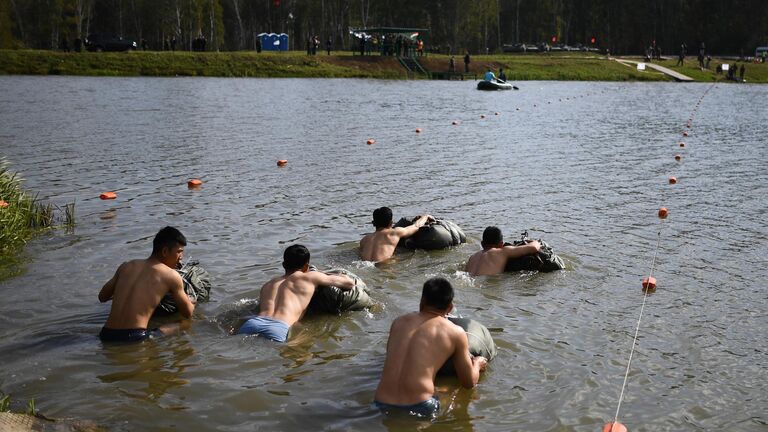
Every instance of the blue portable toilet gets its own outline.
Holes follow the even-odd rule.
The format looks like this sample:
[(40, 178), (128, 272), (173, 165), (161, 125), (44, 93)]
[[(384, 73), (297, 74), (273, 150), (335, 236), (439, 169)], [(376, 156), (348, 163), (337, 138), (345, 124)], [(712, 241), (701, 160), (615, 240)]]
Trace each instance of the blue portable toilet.
[(282, 51), (288, 51), (289, 49), (289, 37), (286, 33), (282, 33), (278, 35), (279, 46), (279, 50)]
[(280, 48), (280, 42), (277, 34), (273, 33), (261, 33), (256, 36), (261, 40), (262, 50), (267, 51), (278, 51)]
[(267, 33), (262, 32), (257, 35), (257, 37), (261, 45), (262, 50), (264, 50), (266, 46), (266, 41), (267, 43), (265, 36), (266, 38)]
[(268, 50), (273, 51), (279, 51), (279, 42), (278, 35), (274, 33), (270, 33), (267, 35), (268, 39), (268, 44), (269, 48), (267, 48)]

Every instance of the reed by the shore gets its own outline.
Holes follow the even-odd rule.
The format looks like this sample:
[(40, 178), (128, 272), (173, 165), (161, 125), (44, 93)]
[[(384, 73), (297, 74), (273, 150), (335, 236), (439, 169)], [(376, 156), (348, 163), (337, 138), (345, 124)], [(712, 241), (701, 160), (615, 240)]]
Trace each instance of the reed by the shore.
[(23, 271), (21, 253), (24, 244), (36, 234), (39, 230), (52, 227), (57, 221), (56, 212), (62, 213), (59, 218), (65, 226), (72, 226), (74, 222), (74, 203), (65, 205), (62, 210), (49, 203), (43, 203), (23, 189), (22, 182), (18, 175), (10, 170), (7, 161), (0, 159), (0, 281)]

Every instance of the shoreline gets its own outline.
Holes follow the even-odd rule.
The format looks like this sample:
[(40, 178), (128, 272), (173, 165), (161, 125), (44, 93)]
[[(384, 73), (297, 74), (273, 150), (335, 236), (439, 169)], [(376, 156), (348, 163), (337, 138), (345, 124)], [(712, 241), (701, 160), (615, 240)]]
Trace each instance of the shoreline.
[[(113, 53), (67, 52), (36, 50), (0, 50), (0, 75), (137, 76), (172, 77), (183, 76), (206, 77), (308, 78), (356, 78), (405, 80), (410, 79), (429, 79), (425, 75), (409, 73), (394, 56), (361, 56), (346, 52), (309, 56), (303, 51), (276, 53), (244, 51), (236, 52), (186, 52), (138, 51)], [(504, 67), (509, 81), (551, 80), (566, 81), (673, 81), (669, 77), (654, 71), (639, 71), (621, 64), (604, 56), (591, 53), (555, 53), (551, 54), (519, 54), (479, 55), (471, 57), (470, 73), (479, 78), (489, 65), (495, 71)], [(676, 67), (676, 58), (655, 63), (693, 78), (694, 82), (726, 81), (724, 75), (715, 75), (714, 66), (721, 63), (733, 63), (730, 59), (713, 59), (709, 70), (700, 71), (694, 58), (688, 58), (684, 67)], [(429, 54), (417, 59), (424, 68), (433, 72), (447, 72), (450, 56), (442, 54)], [(746, 76), (747, 83), (768, 83), (768, 64), (746, 63)], [(464, 71), (463, 55), (455, 57), (456, 71)], [(639, 57), (627, 56), (620, 58), (643, 61)]]

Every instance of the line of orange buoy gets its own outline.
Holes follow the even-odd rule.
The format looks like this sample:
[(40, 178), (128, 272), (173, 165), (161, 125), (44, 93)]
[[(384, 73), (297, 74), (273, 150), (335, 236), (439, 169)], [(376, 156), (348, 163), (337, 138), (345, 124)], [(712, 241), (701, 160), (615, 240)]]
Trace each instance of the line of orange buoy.
[[(189, 189), (197, 189), (202, 186), (203, 182), (199, 179), (194, 178), (187, 181), (187, 185)], [(112, 200), (117, 199), (117, 194), (113, 191), (100, 193), (99, 198), (103, 200)], [(289, 160), (281, 159), (276, 161), (276, 166), (281, 168), (286, 166)], [(0, 208), (6, 208), (10, 204), (3, 200), (0, 200)], [(366, 144), (371, 145), (375, 144), (377, 140), (371, 138), (366, 141)], [(452, 125), (457, 126), (461, 124), (461, 120), (453, 120)], [(414, 131), (418, 134), (422, 133), (422, 128), (417, 127)], [(574, 101), (578, 97), (590, 96), (590, 94), (579, 96), (575, 96), (572, 98)], [(486, 114), (481, 114), (479, 118), (483, 119), (487, 118)], [(501, 112), (495, 111), (494, 116), (500, 116)], [(521, 111), (521, 107), (517, 107), (515, 111)], [(571, 98), (565, 97), (566, 101)], [(533, 103), (534, 108), (538, 106)], [(550, 104), (551, 100), (546, 102)]]
[[(657, 287), (657, 281), (653, 276), (661, 238), (661, 226), (657, 235), (657, 241), (648, 276), (642, 279), (642, 285), (644, 293), (643, 299), (635, 332), (633, 339), (622, 386), (613, 421), (606, 423), (603, 428), (603, 432), (627, 432), (627, 427), (618, 421), (620, 410), (624, 395), (639, 331), (644, 309), (649, 293), (654, 292)], [(691, 113), (686, 125), (688, 129), (692, 128), (693, 120), (703, 99), (713, 87), (714, 83), (702, 94)], [(661, 224), (669, 216), (669, 210), (663, 206), (658, 209), (658, 217)], [(671, 185), (677, 184), (677, 178), (669, 175), (668, 182)], [(676, 154), (674, 160), (681, 161), (681, 154)], [(690, 136), (686, 130), (681, 133), (685, 137)], [(685, 148), (685, 143), (679, 142), (679, 148)]]

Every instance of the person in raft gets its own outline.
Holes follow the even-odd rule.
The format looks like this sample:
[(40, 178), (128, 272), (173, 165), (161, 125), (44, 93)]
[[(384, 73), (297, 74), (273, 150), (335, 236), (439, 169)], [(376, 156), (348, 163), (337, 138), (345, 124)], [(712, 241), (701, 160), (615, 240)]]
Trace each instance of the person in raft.
[(298, 321), (304, 315), (317, 286), (334, 286), (344, 290), (351, 290), (354, 286), (356, 281), (345, 275), (332, 275), (317, 271), (309, 271), (310, 253), (306, 247), (301, 245), (291, 245), (284, 251), (283, 266), (286, 274), (272, 279), (262, 286), (259, 300), (260, 310), (259, 314), (250, 318), (240, 327), (238, 334), (255, 334), (267, 339), (278, 342), (287, 342), (289, 328)]
[(470, 358), (468, 337), (464, 329), (454, 324), (445, 317), (453, 308), (454, 289), (445, 278), (435, 277), (424, 282), (419, 311), (400, 316), (391, 325), (383, 371), (380, 382), (375, 393), (374, 405), (386, 414), (402, 412), (422, 417), (435, 418), (441, 405), (435, 394), (435, 375), (447, 360), (452, 359), (460, 384), (466, 388), (472, 388), (478, 383), (480, 374), (486, 368), (487, 360), (481, 356)]
[(163, 297), (170, 292), (182, 316), (187, 319), (192, 316), (195, 305), (185, 292), (182, 278), (176, 270), (182, 259), (186, 240), (183, 234), (175, 228), (168, 226), (158, 232), (153, 241), (153, 250), (149, 258), (129, 261), (120, 265), (114, 275), (102, 288), (98, 296), (101, 303), (112, 300), (111, 309), (107, 320), (99, 335), (102, 341), (135, 342), (178, 332), (182, 327), (186, 328), (189, 324), (188, 320), (167, 324), (155, 329), (148, 330), (147, 325), (153, 313)]
[(505, 246), (503, 242), (503, 236), (501, 231), (498, 227), (490, 226), (484, 230), (481, 243), (483, 250), (477, 252), (470, 257), (466, 266), (466, 271), (474, 276), (499, 274), (503, 272), (508, 259), (535, 254), (539, 251), (541, 246), (538, 241), (533, 241), (525, 245), (517, 246)]
[(496, 81), (496, 77), (490, 67), (487, 70), (484, 75), (484, 80), (487, 81), (491, 82)]
[(368, 261), (379, 262), (392, 257), (400, 239), (412, 236), (418, 232), (419, 228), (423, 226), (430, 221), (434, 221), (433, 216), (426, 214), (421, 216), (411, 225), (407, 227), (392, 227), (393, 221), (391, 208), (385, 207), (380, 207), (373, 212), (373, 219), (372, 223), (376, 230), (374, 233), (367, 234), (361, 239), (360, 246), (360, 254), (362, 259)]

